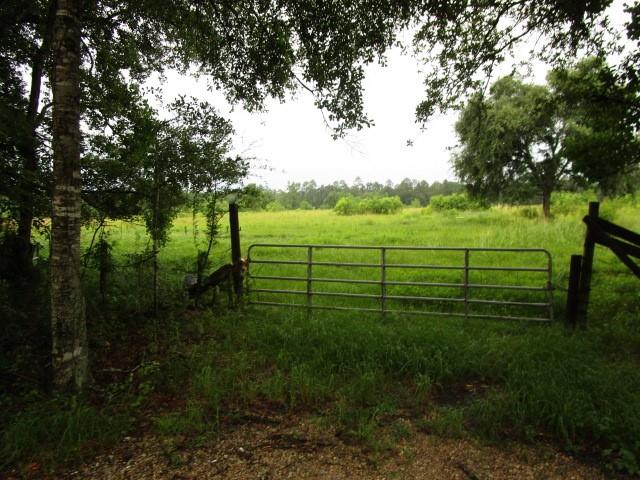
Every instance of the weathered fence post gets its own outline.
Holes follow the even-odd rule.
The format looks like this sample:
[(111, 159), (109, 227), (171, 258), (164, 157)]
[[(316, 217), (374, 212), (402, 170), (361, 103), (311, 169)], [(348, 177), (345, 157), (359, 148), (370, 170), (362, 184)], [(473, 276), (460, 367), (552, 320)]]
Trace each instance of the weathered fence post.
[(571, 258), (569, 276), (568, 288), (566, 306), (566, 326), (573, 329), (576, 327), (578, 320), (578, 306), (580, 291), (580, 280), (582, 261), (583, 257), (580, 255), (572, 255)]
[(238, 207), (236, 203), (229, 203), (229, 218), (231, 242), (231, 262), (233, 266), (232, 273), (234, 291), (238, 301), (241, 300), (243, 293), (242, 266), (240, 240), (240, 231), (239, 222)]
[[(583, 253), (583, 257), (580, 276), (580, 284), (579, 288), (580, 292), (578, 306), (578, 321), (581, 327), (586, 329), (587, 323), (587, 318), (592, 274), (595, 243), (591, 227), (587, 225), (587, 230), (585, 238)], [(599, 215), (599, 202), (590, 202), (588, 215), (594, 224), (597, 220)]]

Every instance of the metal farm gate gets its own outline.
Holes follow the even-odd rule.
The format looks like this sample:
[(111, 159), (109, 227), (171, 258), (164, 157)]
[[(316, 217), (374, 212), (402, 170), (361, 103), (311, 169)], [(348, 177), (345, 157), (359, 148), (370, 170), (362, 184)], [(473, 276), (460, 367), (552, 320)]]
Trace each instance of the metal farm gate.
[(545, 249), (399, 246), (377, 246), (274, 244), (261, 243), (251, 245), (248, 252), (247, 291), (248, 304), (258, 305), (300, 307), (308, 309), (345, 310), (399, 314), (517, 320), (548, 322), (553, 321), (552, 268), (551, 255)]

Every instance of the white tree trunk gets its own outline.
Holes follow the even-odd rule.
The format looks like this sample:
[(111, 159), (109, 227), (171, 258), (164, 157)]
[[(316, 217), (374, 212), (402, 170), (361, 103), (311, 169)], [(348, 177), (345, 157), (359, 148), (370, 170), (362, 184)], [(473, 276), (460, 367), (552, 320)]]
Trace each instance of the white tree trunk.
[(81, 43), (80, 0), (58, 0), (54, 30), (53, 61), (53, 119), (54, 185), (52, 220), (51, 277), (52, 353), (53, 385), (57, 390), (80, 392), (87, 380), (88, 362), (85, 313), (80, 280), (80, 190), (81, 186), (80, 171), (80, 75)]

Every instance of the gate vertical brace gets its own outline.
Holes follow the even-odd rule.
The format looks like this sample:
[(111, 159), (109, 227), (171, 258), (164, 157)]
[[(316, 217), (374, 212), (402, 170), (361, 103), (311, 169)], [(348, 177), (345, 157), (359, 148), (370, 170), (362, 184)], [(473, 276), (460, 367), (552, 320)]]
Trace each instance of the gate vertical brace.
[(469, 250), (465, 248), (464, 263), (464, 310), (465, 320), (468, 320), (469, 310)]
[(386, 310), (386, 250), (383, 246), (381, 249), (381, 309), (381, 313), (384, 317)]
[(307, 250), (307, 310), (308, 314), (311, 314), (312, 308), (312, 277), (313, 255), (313, 249), (310, 245)]
[[(578, 323), (583, 330), (587, 327), (587, 320), (589, 299), (590, 295), (595, 243), (592, 230), (588, 225), (585, 238), (580, 276), (578, 311)], [(589, 216), (595, 224), (599, 216), (599, 202), (589, 202)]]
[(243, 294), (242, 269), (241, 258), (240, 233), (238, 207), (236, 203), (229, 203), (229, 219), (231, 242), (231, 252), (232, 274), (233, 286), (238, 302), (241, 301)]

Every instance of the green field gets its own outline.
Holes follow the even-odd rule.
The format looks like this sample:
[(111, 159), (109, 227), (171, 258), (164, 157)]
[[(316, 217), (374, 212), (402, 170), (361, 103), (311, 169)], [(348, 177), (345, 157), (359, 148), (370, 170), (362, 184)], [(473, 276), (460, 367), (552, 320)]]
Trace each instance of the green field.
[[(581, 218), (585, 212), (578, 208), (571, 214), (558, 216), (552, 221), (526, 218), (518, 208), (495, 207), (490, 210), (435, 213), (420, 209), (406, 209), (398, 215), (366, 215), (340, 216), (331, 211), (241, 212), (241, 240), (243, 255), (247, 255), (249, 246), (256, 243), (312, 244), (505, 248), (544, 248), (552, 255), (555, 310), (560, 318), (563, 314), (570, 255), (582, 253), (585, 230)], [(161, 271), (165, 280), (161, 286), (165, 291), (163, 297), (181, 299), (181, 276), (195, 271), (196, 245), (204, 249), (202, 235), (198, 233), (203, 227), (204, 221), (184, 214), (176, 220), (169, 241), (160, 256)], [(592, 316), (596, 324), (604, 317), (610, 322), (612, 315), (619, 315), (622, 323), (633, 322), (623, 309), (611, 309), (612, 302), (627, 302), (626, 295), (635, 290), (635, 280), (613, 254), (603, 248), (598, 248), (595, 269), (602, 273), (594, 277)], [(126, 264), (126, 254), (142, 251), (149, 243), (142, 227), (129, 224), (117, 224), (110, 230), (117, 262)], [(463, 252), (390, 252), (386, 262), (439, 265), (463, 265)], [(470, 283), (483, 283), (543, 286), (546, 281), (545, 275), (522, 272), (480, 272), (471, 272)], [(488, 266), (546, 266), (545, 258), (539, 254), (479, 254), (472, 254), (472, 264)], [(463, 279), (460, 271), (429, 271), (418, 269), (388, 270), (386, 280), (460, 283)], [(633, 204), (615, 201), (602, 206), (603, 215), (631, 229), (640, 229), (640, 220)], [(314, 261), (364, 262), (374, 264), (379, 262), (379, 251), (326, 250), (315, 255)], [(380, 273), (369, 268), (346, 268), (315, 267), (313, 276), (328, 278), (348, 278), (380, 280)], [(257, 275), (279, 275), (301, 277), (306, 276), (306, 265), (282, 267), (255, 264), (250, 272)], [(131, 299), (143, 310), (149, 297), (147, 277), (138, 273), (127, 278), (141, 277), (134, 288), (126, 282), (121, 283), (119, 293), (137, 295), (140, 299)], [(253, 259), (270, 258), (307, 261), (307, 249), (269, 250), (255, 249)], [(224, 217), (221, 237), (211, 255), (212, 269), (231, 260), (228, 232)], [(453, 297), (460, 294), (459, 289), (389, 288), (388, 294)], [(519, 301), (544, 301), (544, 295), (501, 291), (473, 292), (479, 298), (488, 297)], [(321, 284), (313, 289), (361, 294), (379, 294), (378, 286)], [(338, 305), (377, 308), (378, 301), (318, 297), (316, 303), (320, 305)], [(305, 284), (298, 282), (250, 282), (249, 287), (305, 290)], [(279, 300), (304, 303), (304, 298), (296, 296), (280, 296)], [(506, 313), (533, 315), (538, 312), (512, 310)], [(492, 313), (476, 305), (476, 310), (483, 313)], [(397, 303), (389, 308), (405, 308)], [(274, 300), (263, 294), (262, 300)], [(85, 237), (89, 240), (91, 231), (87, 231)], [(119, 288), (116, 280), (112, 288)]]
[[(488, 441), (504, 438), (527, 442), (547, 442), (579, 455), (588, 455), (612, 470), (639, 474), (640, 444), (640, 330), (638, 281), (609, 251), (597, 247), (588, 330), (568, 332), (562, 322), (570, 254), (581, 253), (585, 230), (581, 221), (586, 205), (550, 221), (529, 217), (521, 208), (497, 207), (482, 211), (436, 213), (421, 209), (407, 209), (396, 215), (339, 216), (330, 211), (241, 212), (242, 252), (255, 243), (545, 248), (552, 254), (556, 323), (548, 325), (428, 316), (380, 315), (376, 313), (317, 311), (310, 315), (302, 309), (247, 306), (229, 312), (222, 294), (212, 308), (190, 309), (181, 289), (182, 276), (194, 270), (197, 243), (202, 241), (190, 215), (179, 216), (160, 258), (162, 311), (159, 319), (150, 319), (149, 267), (129, 255), (144, 250), (147, 240), (142, 226), (117, 223), (109, 227), (115, 262), (105, 300), (96, 295), (97, 275), (90, 267), (85, 274), (90, 333), (94, 335), (94, 367), (144, 365), (129, 375), (103, 375), (97, 379), (103, 391), (88, 403), (78, 403), (70, 412), (58, 404), (33, 403), (33, 408), (5, 423), (2, 452), (11, 462), (29, 457), (36, 445), (54, 459), (76, 458), (88, 443), (113, 441), (126, 432), (139, 428), (139, 416), (152, 419), (150, 429), (164, 435), (206, 439), (245, 413), (270, 409), (315, 415), (373, 452), (384, 452), (394, 442), (393, 421), (403, 416), (423, 430), (445, 436), (477, 436)], [(602, 204), (603, 215), (631, 229), (640, 230), (639, 210), (632, 201), (614, 201)], [(458, 253), (419, 258), (403, 252), (394, 262), (447, 264), (461, 261)], [(523, 272), (510, 279), (498, 272), (482, 272), (477, 281), (527, 283), (540, 281)], [(322, 261), (376, 262), (369, 252), (338, 254), (326, 250)], [(229, 262), (229, 245), (223, 229), (211, 266)], [(354, 268), (346, 272), (328, 268), (316, 274), (368, 279), (371, 270)], [(423, 271), (409, 269), (398, 274), (397, 280), (430, 280)], [(459, 279), (460, 271), (439, 270), (428, 274), (442, 281)], [(537, 260), (527, 254), (508, 260), (525, 266)], [(345, 292), (361, 293), (380, 287), (349, 285)], [(358, 297), (326, 304), (366, 305)], [(492, 254), (480, 259), (484, 266), (495, 265), (498, 259)], [(305, 275), (294, 266), (282, 271), (287, 275)], [(157, 401), (173, 397), (170, 407), (158, 408)], [(413, 295), (423, 293), (409, 287), (397, 293)], [(251, 265), (252, 272), (270, 273), (261, 265)], [(284, 282), (285, 288), (304, 288), (292, 282)], [(133, 342), (137, 344), (136, 354), (127, 356)], [(92, 231), (86, 230), (84, 239), (88, 245)], [(64, 428), (64, 442), (55, 434)], [(512, 299), (510, 292), (502, 293), (500, 298)], [(30, 443), (22, 437), (31, 430)], [(286, 258), (279, 249), (273, 255)], [(446, 305), (434, 306), (445, 313)]]

